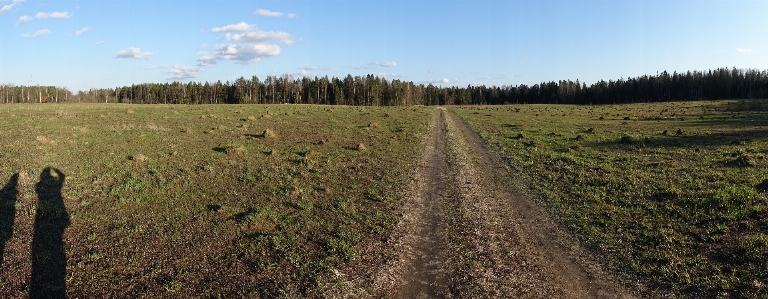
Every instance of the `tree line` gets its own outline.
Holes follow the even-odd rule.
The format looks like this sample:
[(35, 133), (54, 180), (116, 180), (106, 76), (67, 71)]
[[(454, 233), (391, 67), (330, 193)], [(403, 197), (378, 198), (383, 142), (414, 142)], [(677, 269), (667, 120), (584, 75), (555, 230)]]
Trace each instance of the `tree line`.
[(45, 86), (15, 86), (10, 84), (0, 85), (0, 103), (41, 103), (50, 102), (69, 103), (74, 102), (156, 104), (274, 104), (285, 103), (368, 106), (511, 104), (607, 104), (699, 100), (768, 98), (768, 72), (754, 69), (719, 68), (705, 72), (697, 71), (670, 74), (665, 71), (659, 74), (617, 80), (599, 81), (588, 86), (583, 82), (567, 80), (545, 82), (531, 86), (525, 85), (491, 86), (441, 87), (379, 77), (373, 75), (338, 78), (314, 77), (269, 76), (262, 82), (256, 75), (248, 79), (241, 77), (231, 82), (146, 83), (114, 88), (96, 89), (74, 93), (63, 87)]

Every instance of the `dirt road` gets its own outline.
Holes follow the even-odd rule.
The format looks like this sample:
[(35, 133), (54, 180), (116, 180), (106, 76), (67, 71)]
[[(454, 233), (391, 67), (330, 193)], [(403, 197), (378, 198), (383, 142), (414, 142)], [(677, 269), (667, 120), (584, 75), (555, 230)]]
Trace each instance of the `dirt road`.
[(543, 208), (525, 196), (515, 195), (513, 186), (521, 184), (514, 174), (496, 154), (486, 149), (482, 141), (458, 116), (443, 108), (436, 108), (434, 126), (429, 137), (424, 143), (425, 150), (406, 199), (401, 220), (392, 236), (385, 246), (388, 263), (370, 271), (366, 278), (350, 281), (340, 297), (449, 298), (631, 298), (637, 297), (614, 281), (592, 262), (580, 247), (554, 224)]

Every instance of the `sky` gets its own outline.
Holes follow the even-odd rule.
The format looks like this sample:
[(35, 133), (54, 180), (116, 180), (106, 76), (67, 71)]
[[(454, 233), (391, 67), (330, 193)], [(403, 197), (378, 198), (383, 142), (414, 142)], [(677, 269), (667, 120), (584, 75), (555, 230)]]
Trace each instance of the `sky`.
[(705, 71), (722, 67), (767, 70), (768, 61), (768, 1), (546, 1), (420, 0), (212, 1), (129, 1), (125, 0), (75, 1), (0, 0), (0, 84), (58, 86), (66, 87), (73, 91), (115, 87), (148, 82), (222, 82), (257, 76), (262, 81), (269, 76), (345, 77), (371, 74), (386, 78), (445, 86), (534, 84), (562, 80), (578, 80), (587, 83), (668, 72)]

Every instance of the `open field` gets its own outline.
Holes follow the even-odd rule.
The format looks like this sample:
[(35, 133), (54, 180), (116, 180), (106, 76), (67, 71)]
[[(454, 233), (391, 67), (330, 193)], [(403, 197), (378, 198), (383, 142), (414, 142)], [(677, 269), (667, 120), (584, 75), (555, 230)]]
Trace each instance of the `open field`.
[(42, 297), (53, 295), (76, 297), (363, 297), (630, 298), (644, 296), (759, 298), (768, 294), (768, 181), (768, 115), (757, 102), (724, 101), (603, 106), (562, 106), (528, 105), (436, 108), (273, 105), (126, 105), (120, 104), (0, 105), (0, 187), (0, 297)]
[(387, 234), (395, 222), (402, 194), (398, 192), (410, 176), (423, 138), (433, 118), (433, 108), (378, 108), (271, 105), (247, 106), (227, 105), (193, 106), (72, 104), (68, 105), (8, 105), (0, 107), (0, 175), (2, 179), (0, 245), (2, 268), (0, 272), (0, 298), (24, 297), (39, 292), (54, 294), (62, 292), (64, 285), (70, 297), (172, 296), (241, 297), (316, 296), (341, 273), (380, 262), (373, 243)]
[(758, 102), (719, 101), (715, 102), (664, 103), (605, 106), (518, 105), (494, 107), (462, 107), (452, 108), (499, 151), (520, 174), (526, 174), (526, 191), (539, 199), (561, 223), (587, 247), (596, 258), (629, 281), (637, 281), (636, 287), (656, 296), (763, 298), (768, 295), (768, 182), (768, 114)]

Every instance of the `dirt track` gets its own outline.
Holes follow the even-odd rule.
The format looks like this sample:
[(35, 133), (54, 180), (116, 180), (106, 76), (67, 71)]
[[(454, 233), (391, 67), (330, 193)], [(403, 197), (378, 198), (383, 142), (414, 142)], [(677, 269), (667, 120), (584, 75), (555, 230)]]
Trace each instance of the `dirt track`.
[(525, 196), (515, 195), (515, 184), (521, 184), (506, 164), (494, 153), (486, 149), (480, 138), (456, 115), (443, 108), (436, 108), (433, 131), (424, 143), (425, 150), (406, 199), (401, 220), (392, 236), (385, 246), (388, 263), (370, 271), (366, 278), (350, 281), (336, 295), (344, 297), (448, 298), (459, 297), (482, 298), (632, 298), (637, 297), (614, 281), (592, 262), (580, 247), (554, 224), (543, 208)]

